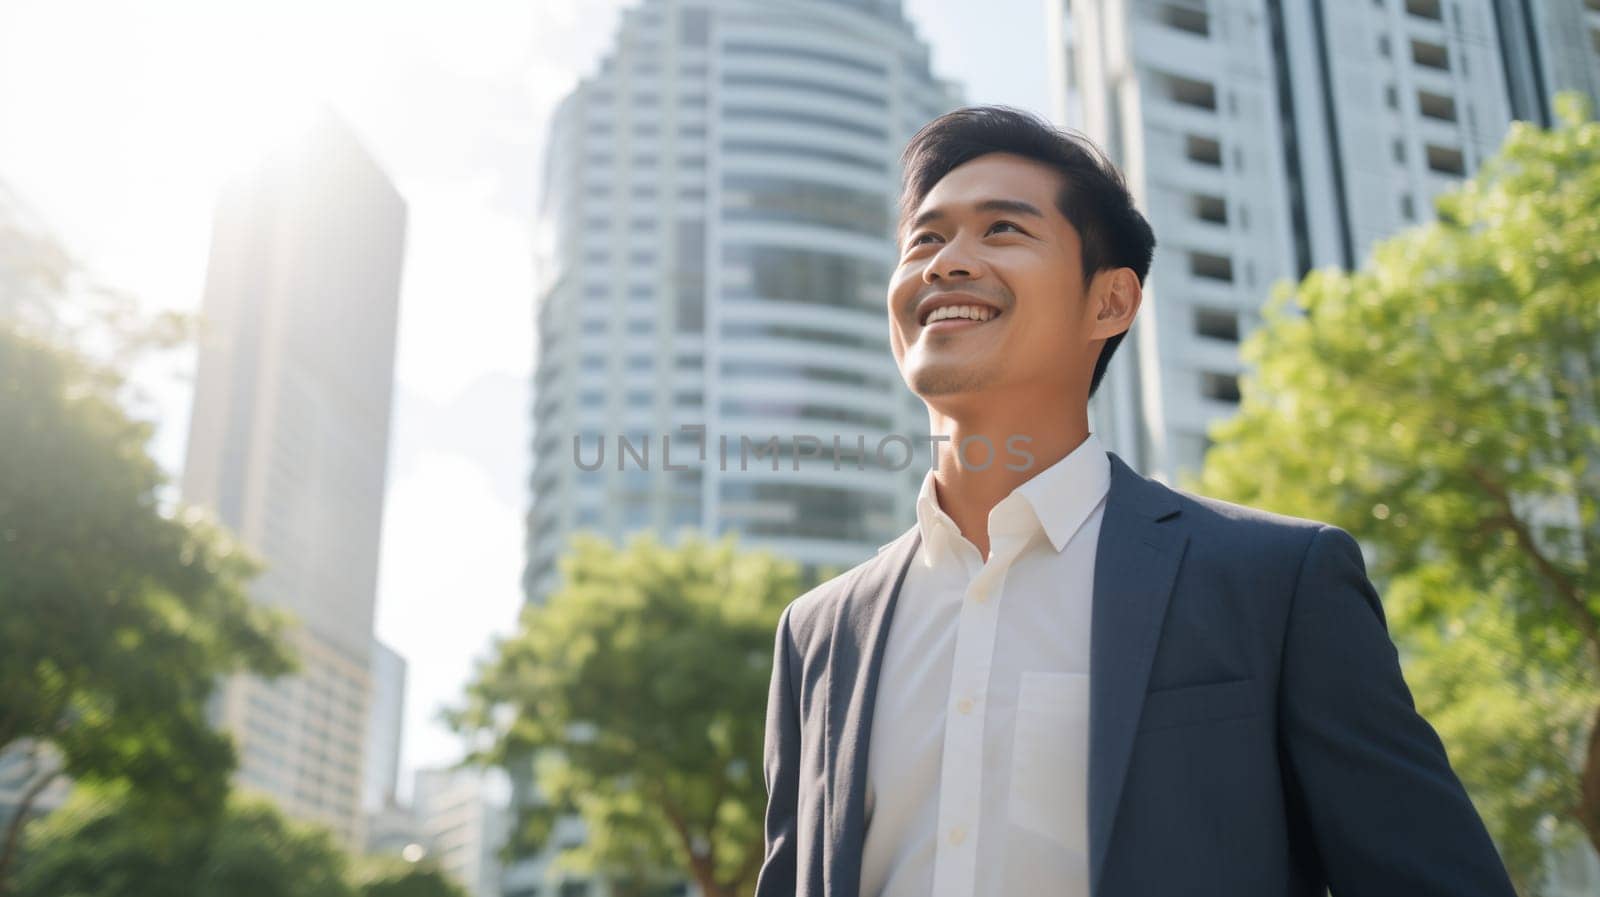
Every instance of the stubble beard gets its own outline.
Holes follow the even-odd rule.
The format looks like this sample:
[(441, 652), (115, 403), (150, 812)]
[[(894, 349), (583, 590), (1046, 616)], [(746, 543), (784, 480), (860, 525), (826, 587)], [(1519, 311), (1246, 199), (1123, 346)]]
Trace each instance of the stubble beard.
[(944, 364), (919, 368), (912, 375), (910, 385), (912, 391), (920, 397), (946, 396), (980, 389), (992, 379), (988, 372), (976, 367), (966, 367)]

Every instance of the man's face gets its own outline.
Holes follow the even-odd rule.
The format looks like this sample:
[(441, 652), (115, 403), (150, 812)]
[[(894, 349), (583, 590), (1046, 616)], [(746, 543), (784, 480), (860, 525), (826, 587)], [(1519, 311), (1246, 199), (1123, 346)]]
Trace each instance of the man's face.
[(1079, 235), (1055, 205), (1063, 176), (1040, 162), (997, 152), (980, 157), (954, 169), (934, 186), (902, 229), (899, 262), (887, 290), (892, 349), (903, 377), (913, 392), (933, 406), (976, 396), (999, 401), (1061, 396), (1061, 407), (1080, 379), (1087, 388), (1088, 353), (1099, 348), (1088, 337), (1094, 323), (1084, 295)]

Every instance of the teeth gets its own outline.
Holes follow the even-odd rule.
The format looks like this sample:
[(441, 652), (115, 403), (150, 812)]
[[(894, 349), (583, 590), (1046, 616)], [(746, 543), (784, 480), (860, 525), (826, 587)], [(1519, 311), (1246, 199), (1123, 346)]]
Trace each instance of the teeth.
[(974, 320), (982, 322), (992, 319), (995, 315), (994, 310), (983, 306), (967, 305), (958, 305), (954, 306), (947, 306), (936, 309), (927, 316), (925, 324), (930, 324), (940, 320), (955, 318), (961, 318)]

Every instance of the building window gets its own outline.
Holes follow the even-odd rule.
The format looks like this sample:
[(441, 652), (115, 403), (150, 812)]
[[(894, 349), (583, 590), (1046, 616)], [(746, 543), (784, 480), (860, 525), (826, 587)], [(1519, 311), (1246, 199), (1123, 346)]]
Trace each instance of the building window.
[[(775, 109), (761, 106), (731, 105), (723, 108), (723, 115), (726, 120), (744, 122), (771, 122), (783, 124), (812, 126), (875, 139), (887, 139), (887, 130), (880, 125), (867, 124), (844, 116), (813, 112), (803, 112), (786, 109)], [(920, 122), (909, 130), (914, 131)]]
[(780, 44), (730, 41), (721, 48), (728, 54), (763, 60), (778, 58), (820, 63), (832, 67), (850, 69), (876, 79), (887, 79), (888, 73), (884, 66), (869, 60), (834, 52), (793, 47)]
[(1226, 201), (1223, 197), (1203, 194), (1195, 194), (1190, 197), (1191, 213), (1200, 220), (1215, 224), (1226, 225), (1228, 221), (1228, 213)]
[(1194, 309), (1194, 328), (1197, 335), (1205, 338), (1234, 343), (1240, 342), (1239, 316), (1236, 311), (1203, 306), (1199, 306)]
[(1237, 404), (1241, 400), (1241, 395), (1237, 375), (1222, 374), (1211, 372), (1201, 372), (1201, 394), (1208, 399), (1233, 404)]
[(1411, 43), (1412, 60), (1416, 65), (1448, 72), (1450, 68), (1447, 48), (1443, 45), (1431, 42), (1413, 39)]
[(1387, 106), (1391, 109), (1399, 109), (1398, 91), (1394, 84), (1387, 84), (1385, 87), (1385, 101)]
[(1393, 142), (1392, 146), (1394, 159), (1395, 163), (1404, 164), (1406, 161), (1406, 149), (1404, 140), (1400, 138), (1396, 138)]
[(877, 236), (887, 236), (891, 230), (889, 198), (882, 193), (858, 190), (801, 179), (762, 175), (729, 175), (724, 182), (723, 203), (729, 221), (763, 220), (817, 225)]
[(1215, 167), (1222, 167), (1222, 155), (1220, 142), (1212, 138), (1191, 134), (1186, 136), (1185, 144), (1186, 156), (1189, 160), (1200, 164)]
[(1162, 4), (1158, 12), (1158, 16), (1161, 22), (1169, 27), (1200, 36), (1209, 36), (1209, 18), (1203, 6), (1186, 3), (1169, 3)]
[(1167, 93), (1170, 100), (1178, 104), (1213, 111), (1217, 110), (1217, 93), (1214, 83), (1174, 75), (1167, 76)]
[(1377, 48), (1379, 55), (1385, 58), (1391, 57), (1391, 43), (1389, 35), (1385, 34), (1381, 34), (1378, 39)]
[(679, 19), (679, 38), (683, 45), (691, 47), (704, 47), (708, 45), (710, 25), (709, 10), (702, 8), (689, 8), (681, 11)]
[(1465, 168), (1464, 157), (1460, 149), (1436, 146), (1430, 144), (1425, 147), (1428, 168), (1433, 172), (1450, 175), (1461, 176), (1465, 174)]
[(1234, 279), (1232, 262), (1230, 258), (1220, 255), (1202, 252), (1191, 252), (1189, 256), (1190, 264), (1190, 272), (1193, 277), (1231, 283)]
[(723, 143), (723, 152), (731, 154), (749, 154), (762, 157), (784, 156), (806, 160), (816, 160), (850, 166), (873, 172), (887, 171), (888, 159), (816, 145), (804, 145), (789, 141), (747, 140), (728, 140)]
[(1399, 204), (1401, 217), (1408, 222), (1415, 221), (1415, 210), (1413, 197), (1408, 193), (1402, 193), (1399, 198)]
[(1453, 97), (1420, 90), (1417, 95), (1419, 112), (1424, 117), (1440, 121), (1453, 123), (1457, 121), (1456, 103)]
[(1424, 19), (1442, 22), (1443, 18), (1441, 0), (1405, 0), (1405, 9), (1408, 14)]

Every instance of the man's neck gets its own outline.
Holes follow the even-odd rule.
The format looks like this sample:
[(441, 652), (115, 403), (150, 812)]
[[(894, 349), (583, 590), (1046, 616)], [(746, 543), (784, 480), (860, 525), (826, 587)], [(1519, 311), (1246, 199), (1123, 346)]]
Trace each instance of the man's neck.
[[(989, 555), (988, 517), (991, 509), (1023, 483), (1062, 459), (1083, 444), (1089, 434), (1086, 410), (1052, 416), (1037, 413), (1000, 407), (958, 415), (946, 415), (930, 409), (930, 433), (949, 438), (937, 444), (938, 460), (933, 476), (939, 505), (986, 560)], [(964, 461), (957, 460), (964, 444)]]

